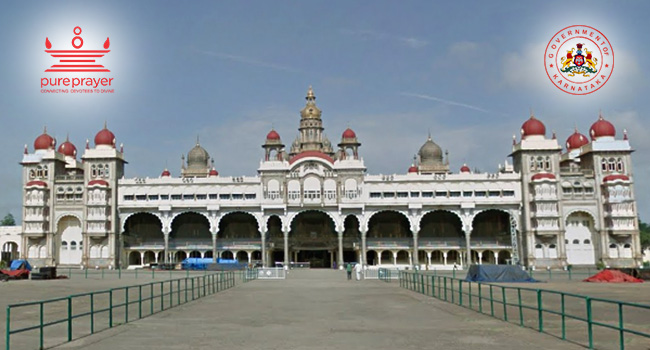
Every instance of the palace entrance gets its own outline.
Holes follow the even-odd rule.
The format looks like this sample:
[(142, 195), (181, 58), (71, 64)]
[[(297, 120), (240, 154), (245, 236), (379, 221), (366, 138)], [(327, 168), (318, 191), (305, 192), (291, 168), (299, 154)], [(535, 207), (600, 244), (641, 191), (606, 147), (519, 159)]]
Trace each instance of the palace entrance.
[(289, 243), (291, 262), (309, 262), (311, 268), (331, 268), (336, 260), (335, 254), (338, 248), (338, 240), (333, 221), (327, 214), (319, 211), (305, 211), (297, 215), (291, 223), (291, 231), (289, 235)]

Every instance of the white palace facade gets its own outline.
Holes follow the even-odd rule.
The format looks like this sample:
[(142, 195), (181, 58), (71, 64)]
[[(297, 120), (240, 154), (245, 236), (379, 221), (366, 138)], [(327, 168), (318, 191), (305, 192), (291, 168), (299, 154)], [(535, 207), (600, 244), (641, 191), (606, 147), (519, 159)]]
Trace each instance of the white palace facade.
[(271, 266), (277, 263), (310, 262), (312, 267), (340, 267), (343, 262), (362, 262), (371, 266), (414, 266), (443, 269), (470, 264), (518, 264), (540, 268), (602, 263), (614, 267), (638, 267), (642, 261), (631, 159), (632, 150), (626, 134), (617, 139), (615, 127), (600, 115), (590, 128), (588, 137), (575, 131), (562, 147), (554, 136), (547, 138), (544, 123), (532, 116), (522, 125), (520, 138), (513, 138), (511, 160), (492, 173), (474, 173), (466, 164), (454, 172), (440, 147), (429, 136), (406, 173), (390, 175), (367, 175), (356, 133), (348, 128), (335, 146), (325, 136), (320, 112), (311, 87), (300, 115), (299, 134), (287, 149), (274, 129), (266, 137), (257, 176), (220, 177), (207, 151), (197, 142), (184, 159), (179, 177), (173, 177), (166, 168), (158, 178), (124, 178), (125, 159), (122, 146), (117, 147), (114, 134), (105, 127), (94, 137), (94, 148), (88, 141), (79, 160), (76, 147), (67, 140), (60, 145), (46, 131), (36, 139), (32, 153), (26, 145), (23, 160), (23, 217), (20, 241), (13, 249), (36, 266), (55, 265), (96, 267), (141, 266), (153, 263), (180, 262), (186, 257), (225, 258)]

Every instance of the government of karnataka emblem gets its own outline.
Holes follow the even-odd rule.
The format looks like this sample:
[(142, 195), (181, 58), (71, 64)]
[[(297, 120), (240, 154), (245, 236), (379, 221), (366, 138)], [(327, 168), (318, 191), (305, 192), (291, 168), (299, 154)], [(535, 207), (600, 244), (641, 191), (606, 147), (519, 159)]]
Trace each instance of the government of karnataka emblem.
[(585, 77), (589, 77), (589, 74), (593, 74), (597, 73), (596, 66), (598, 59), (592, 55), (592, 51), (589, 51), (583, 43), (578, 43), (575, 48), (573, 47), (567, 51), (566, 57), (562, 61), (562, 68), (559, 70), (564, 73), (568, 73), (568, 76), (575, 76), (576, 74), (580, 74)]

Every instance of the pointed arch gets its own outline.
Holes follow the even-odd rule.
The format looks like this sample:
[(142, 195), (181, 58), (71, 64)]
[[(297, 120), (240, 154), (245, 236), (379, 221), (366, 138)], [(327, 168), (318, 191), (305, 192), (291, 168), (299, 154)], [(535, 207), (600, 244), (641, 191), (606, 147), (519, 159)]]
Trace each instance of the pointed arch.
[(481, 211), (475, 214), (472, 220), (472, 226), (471, 237), (472, 241), (481, 241), (483, 240), (491, 242), (495, 241), (501, 243), (511, 244), (511, 220), (512, 216), (510, 212), (500, 209), (494, 209), (490, 208)]
[(257, 216), (249, 212), (237, 210), (239, 211), (231, 211), (223, 214), (218, 223), (218, 227), (217, 236), (221, 239), (244, 239), (257, 240), (261, 239), (261, 226)]
[(448, 242), (453, 241), (462, 244), (464, 240), (463, 224), (462, 219), (457, 213), (447, 210), (440, 209), (430, 211), (423, 215), (419, 222), (420, 230), (418, 236), (421, 242), (429, 240), (430, 241)]
[(300, 215), (306, 212), (319, 212), (324, 214), (331, 219), (334, 229), (335, 231), (337, 227), (341, 227), (341, 225), (340, 220), (331, 213), (327, 211), (319, 209), (309, 209), (307, 210), (302, 210), (294, 213), (290, 215), (286, 221), (287, 226), (289, 226), (285, 228), (289, 228), (293, 227), (295, 219)]
[(367, 224), (368, 229), (367, 234), (368, 238), (412, 238), (411, 227), (411, 223), (408, 216), (404, 213), (396, 210), (392, 210), (382, 210), (374, 213), (368, 217)]
[(188, 211), (175, 215), (171, 222), (170, 239), (180, 242), (191, 243), (200, 243), (211, 242), (210, 221), (206, 215), (202, 213), (194, 211)]

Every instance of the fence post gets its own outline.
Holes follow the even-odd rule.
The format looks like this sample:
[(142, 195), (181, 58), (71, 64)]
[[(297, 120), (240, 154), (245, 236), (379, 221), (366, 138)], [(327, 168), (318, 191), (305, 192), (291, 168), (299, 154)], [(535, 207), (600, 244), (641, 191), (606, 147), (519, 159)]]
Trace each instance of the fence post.
[(479, 284), (477, 284), (479, 289), (478, 293), (479, 305), (479, 312), (482, 313), (483, 313), (482, 302), (482, 284), (480, 282), (476, 282)]
[[(10, 350), (10, 334), (11, 330), (10, 321), (10, 306), (7, 306), (6, 311), (6, 350)], [(41, 316), (41, 323), (40, 321), (41, 327), (41, 340), (42, 338), (42, 333), (43, 325), (42, 316)], [(42, 339), (41, 341), (41, 349), (42, 347)], [(42, 312), (41, 311), (41, 315), (42, 315)]]
[(192, 295), (192, 300), (195, 300), (195, 293), (194, 295), (195, 285), (194, 278), (191, 279)]
[(518, 298), (519, 312), (520, 322), (520, 326), (524, 327), (523, 314), (522, 303), (521, 292), (521, 288), (518, 288)]
[(142, 317), (142, 285), (139, 285), (139, 298), (138, 305), (138, 318), (141, 319)]
[(70, 297), (67, 298), (68, 320), (67, 318), (68, 327), (67, 332), (68, 330), (68, 341), (72, 341), (72, 298)]
[(163, 283), (165, 282), (160, 282), (160, 291), (161, 307), (161, 311), (164, 310), (164, 288)]
[(118, 279), (121, 279), (121, 268), (122, 267), (118, 268)]
[(502, 290), (503, 311), (504, 313), (504, 321), (508, 322), (507, 309), (506, 292), (506, 288), (502, 286), (501, 288)]
[(184, 293), (185, 295), (185, 303), (187, 303), (188, 299), (188, 280), (186, 277), (184, 281), (185, 283)]
[(454, 279), (452, 279), (450, 280), (451, 292), (451, 301), (453, 305), (455, 302), (455, 298), (454, 283)]
[(85, 279), (89, 278), (88, 277), (88, 268), (86, 268), (85, 271)]
[(624, 350), (625, 345), (624, 344), (624, 338), (625, 334), (624, 329), (623, 305), (623, 304), (619, 302), (618, 304), (619, 318), (619, 332), (620, 346), (620, 350)]
[(592, 310), (591, 299), (590, 297), (586, 297), (586, 307), (588, 327), (588, 341), (589, 345), (588, 347), (589, 349), (593, 349), (593, 335), (592, 314)]
[(444, 300), (447, 301), (447, 278), (445, 277), (443, 277), (444, 285)]
[[(44, 303), (41, 302), (40, 305), (40, 336), (39, 342), (40, 346), (39, 349), (43, 349), (44, 347)], [(8, 334), (7, 337), (8, 339)]]
[(170, 285), (170, 307), (173, 307), (173, 281), (171, 280), (169, 281)]
[(537, 292), (537, 297), (538, 317), (538, 326), (539, 332), (543, 332), (543, 317), (542, 298), (542, 291), (538, 289)]
[(181, 281), (179, 278), (177, 281), (177, 305), (180, 305), (181, 303)]
[(94, 292), (91, 292), (90, 295), (90, 320), (91, 334), (94, 334)]
[(563, 292), (562, 294), (562, 298), (560, 301), (560, 306), (562, 309), (562, 340), (566, 340), (566, 317), (564, 314), (564, 298), (565, 296)]
[(469, 291), (468, 295), (469, 301), (469, 308), (472, 309), (472, 296), (473, 298), (472, 289), (472, 283), (470, 280), (468, 283), (469, 289), (468, 287)]
[(113, 289), (110, 289), (109, 292), (109, 328), (112, 328), (113, 326)]
[(493, 285), (489, 285), (490, 302), (491, 316), (494, 317), (494, 306), (493, 289)]

